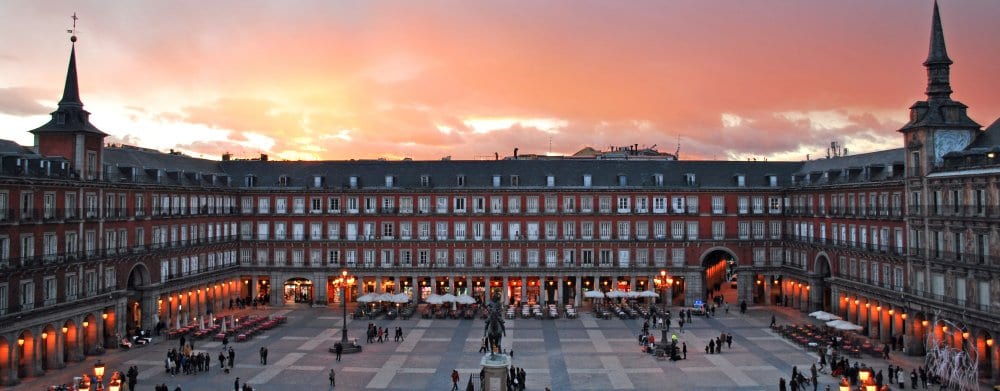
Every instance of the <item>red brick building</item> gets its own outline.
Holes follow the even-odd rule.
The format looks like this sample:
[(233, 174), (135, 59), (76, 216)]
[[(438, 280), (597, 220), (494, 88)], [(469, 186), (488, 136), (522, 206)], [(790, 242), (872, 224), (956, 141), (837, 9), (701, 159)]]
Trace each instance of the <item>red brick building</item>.
[(91, 124), (78, 94), (74, 50), (71, 54), (63, 97), (49, 122), (36, 130), (33, 148), (0, 140), (0, 383), (8, 385), (118, 345), (116, 340), (138, 329), (171, 328), (205, 321), (234, 298), (261, 298), (275, 306), (340, 303), (339, 278), (343, 269), (357, 279), (346, 300), (368, 292), (405, 293), (418, 303), (432, 293), (468, 294), (481, 300), (494, 296), (506, 303), (585, 304), (584, 291), (652, 291), (675, 306), (710, 299), (735, 272), (740, 300), (752, 305), (786, 305), (805, 311), (826, 310), (862, 326), (868, 336), (886, 342), (902, 334), (908, 354), (925, 354), (928, 338), (976, 353), (982, 377), (998, 379), (1000, 356), (993, 342), (1000, 316), (998, 241), (1000, 124), (984, 130), (965, 115), (965, 106), (951, 99), (942, 28), (935, 8), (928, 68), (928, 100), (913, 105), (902, 148), (850, 156), (833, 144), (829, 158), (800, 162), (678, 161), (674, 155), (650, 153), (631, 160), (629, 152), (593, 158), (538, 159), (518, 156), (490, 161), (328, 161), (208, 160), (126, 146), (104, 146), (105, 134)]

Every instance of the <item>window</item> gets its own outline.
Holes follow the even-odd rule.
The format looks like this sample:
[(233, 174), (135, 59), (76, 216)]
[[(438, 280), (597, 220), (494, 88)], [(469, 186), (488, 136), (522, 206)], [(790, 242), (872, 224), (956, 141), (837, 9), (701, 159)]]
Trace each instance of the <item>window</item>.
[(630, 197), (626, 196), (618, 196), (617, 201), (617, 213), (627, 213), (631, 212), (631, 201)]
[(30, 310), (34, 308), (35, 292), (35, 286), (33, 281), (22, 281), (20, 284), (20, 305), (22, 310)]
[(713, 240), (721, 240), (725, 239), (725, 221), (712, 221), (712, 234)]
[(456, 178), (456, 186), (461, 187), (465, 186), (466, 184), (466, 179), (465, 175), (457, 175)]
[(519, 180), (519, 176), (517, 175), (511, 175), (510, 178), (510, 186), (515, 187), (520, 185)]

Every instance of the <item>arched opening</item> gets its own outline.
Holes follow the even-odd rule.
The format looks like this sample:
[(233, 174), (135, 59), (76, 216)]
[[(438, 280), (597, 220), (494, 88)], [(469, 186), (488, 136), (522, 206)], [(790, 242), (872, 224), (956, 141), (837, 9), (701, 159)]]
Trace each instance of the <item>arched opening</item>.
[(707, 304), (710, 300), (721, 305), (722, 301), (731, 302), (737, 302), (737, 293), (728, 282), (732, 272), (735, 268), (737, 264), (737, 259), (731, 250), (723, 247), (709, 249), (701, 258), (703, 288), (702, 292), (688, 292), (693, 296), (690, 298), (685, 298), (685, 302), (696, 300), (703, 297)]
[(141, 263), (136, 263), (129, 272), (127, 282), (128, 300), (126, 308), (126, 316), (125, 323), (126, 331), (130, 334), (134, 333), (144, 327), (142, 320), (143, 313), (141, 304), (142, 300), (142, 292), (140, 288), (147, 286), (151, 281), (149, 276), (149, 272), (145, 265)]
[(819, 298), (821, 310), (826, 312), (835, 313), (835, 311), (832, 307), (836, 299), (832, 295), (832, 291), (829, 287), (829, 280), (832, 276), (832, 270), (829, 259), (825, 254), (819, 254), (815, 259), (813, 271), (816, 276), (816, 284), (812, 285), (810, 289), (812, 295)]
[(58, 335), (56, 330), (50, 323), (43, 328), (41, 335), (40, 354), (41, 366), (44, 372), (45, 371), (58, 368), (58, 361), (57, 346)]
[(93, 354), (98, 345), (97, 332), (98, 331), (97, 318), (92, 314), (87, 314), (82, 323), (83, 353), (86, 355)]
[(12, 379), (9, 379), (11, 365), (10, 358), (10, 345), (6, 338), (0, 336), (0, 385), (9, 385)]
[(991, 379), (993, 378), (994, 359), (993, 354), (993, 346), (996, 342), (988, 331), (982, 330), (976, 337), (974, 345), (977, 351), (979, 366), (979, 374), (980, 378)]
[(35, 345), (34, 335), (29, 330), (23, 330), (18, 336), (16, 342), (17, 372), (18, 378), (26, 378), (34, 375)]
[(62, 340), (62, 348), (63, 362), (68, 362), (80, 360), (78, 349), (78, 343), (79, 331), (75, 323), (71, 320), (67, 320), (63, 325), (60, 331), (63, 335)]
[(311, 303), (313, 295), (313, 286), (311, 280), (299, 277), (289, 279), (284, 282), (283, 295), (285, 303)]

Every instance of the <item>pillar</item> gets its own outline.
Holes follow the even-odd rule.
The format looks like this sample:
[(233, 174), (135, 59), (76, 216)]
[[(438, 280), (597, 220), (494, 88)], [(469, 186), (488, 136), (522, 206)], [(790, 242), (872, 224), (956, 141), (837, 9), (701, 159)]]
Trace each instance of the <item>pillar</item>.
[(561, 277), (554, 277), (555, 284), (556, 288), (556, 305), (561, 307), (564, 301), (563, 294), (563, 286), (564, 282)]
[(762, 299), (762, 305), (771, 305), (772, 303), (771, 288), (773, 284), (771, 282), (769, 277), (763, 277), (764, 296)]
[[(327, 281), (325, 276), (320, 273), (315, 273), (312, 277), (313, 283), (314, 297), (313, 304), (319, 306), (326, 306), (328, 299)], [(402, 286), (398, 282), (397, 285), (401, 291)]]
[(576, 275), (574, 285), (575, 283), (575, 294), (576, 300), (573, 304), (576, 306), (582, 305), (583, 296), (582, 295), (582, 278)]
[(527, 302), (527, 281), (526, 277), (522, 276), (521, 279), (521, 285), (520, 290), (521, 295), (520, 300), (522, 304)]
[(510, 299), (508, 292), (509, 286), (509, 279), (507, 275), (502, 276), (501, 302), (505, 306), (508, 304)]

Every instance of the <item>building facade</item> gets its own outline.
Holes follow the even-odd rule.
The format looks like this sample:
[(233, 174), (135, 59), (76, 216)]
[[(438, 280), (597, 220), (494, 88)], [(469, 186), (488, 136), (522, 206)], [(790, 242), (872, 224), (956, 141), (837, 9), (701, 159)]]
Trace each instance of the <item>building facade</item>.
[[(971, 352), (978, 359), (981, 377), (998, 380), (999, 349), (992, 343), (1000, 320), (1000, 183), (1000, 124), (984, 129), (965, 115), (965, 106), (950, 98), (949, 65), (938, 12), (935, 6), (928, 70), (928, 99), (912, 105), (901, 148), (849, 156), (833, 145), (829, 158), (802, 162), (730, 162), (616, 157), (551, 159), (512, 158), (489, 161), (328, 161), (208, 160), (126, 146), (104, 146), (105, 134), (90, 123), (77, 89), (75, 47), (71, 52), (63, 97), (49, 122), (36, 130), (32, 148), (0, 140), (0, 383), (10, 385), (117, 346), (117, 341), (137, 329), (170, 329), (206, 321), (236, 298), (267, 300), (271, 305), (330, 305), (371, 292), (405, 293), (418, 303), (432, 293), (468, 294), (482, 300), (495, 297), (506, 303), (547, 303), (584, 305), (587, 290), (655, 291), (662, 301), (685, 306), (713, 297), (735, 272), (740, 302), (834, 312), (864, 327), (863, 333), (886, 343), (902, 336), (907, 354), (924, 355), (931, 340)], [(358, 282), (340, 291), (344, 269)]]

